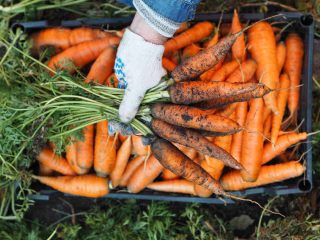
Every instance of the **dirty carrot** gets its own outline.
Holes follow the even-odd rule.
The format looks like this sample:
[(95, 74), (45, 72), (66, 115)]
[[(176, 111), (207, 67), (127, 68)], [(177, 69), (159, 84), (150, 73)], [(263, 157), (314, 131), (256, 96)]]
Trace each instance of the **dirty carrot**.
[(241, 63), (241, 66), (231, 73), (229, 77), (226, 78), (226, 82), (236, 83), (237, 82), (243, 82), (241, 83), (247, 82), (253, 77), (256, 71), (257, 67), (257, 65), (255, 61), (251, 59), (250, 59)]
[(171, 102), (178, 104), (187, 104), (196, 103), (213, 99), (225, 98), (252, 92), (253, 91), (258, 88), (263, 90), (263, 92), (270, 93), (271, 90), (263, 84), (259, 83), (250, 83), (252, 82), (244, 83), (240, 83), (218, 82), (206, 82), (204, 85), (204, 81), (193, 81), (189, 82), (180, 82), (170, 86), (168, 90), (169, 92)]
[(194, 185), (192, 182), (182, 179), (176, 179), (172, 180), (168, 180), (164, 181), (154, 182), (148, 185), (147, 188), (157, 191), (165, 192), (178, 193), (186, 194), (195, 195)]
[[(258, 64), (257, 73), (257, 78), (269, 88), (273, 90), (276, 89), (277, 84), (279, 81), (279, 74), (277, 61), (276, 50), (276, 43), (274, 34), (272, 28), (270, 24), (266, 22), (260, 22), (255, 24), (249, 29), (248, 34), (249, 50), (253, 58)], [(278, 114), (278, 110), (276, 104), (276, 92), (271, 92), (271, 93), (263, 97), (268, 108), (269, 108), (275, 113), (273, 114)]]
[(93, 175), (84, 175), (80, 176), (62, 176), (54, 177), (34, 176), (32, 177), (38, 180), (42, 183), (64, 193), (80, 196), (94, 198), (103, 197), (109, 193), (108, 183), (108, 179), (100, 177)]
[(139, 166), (146, 160), (147, 160), (147, 156), (136, 156), (136, 157), (129, 161), (121, 178), (119, 185), (119, 186), (123, 187), (128, 185), (127, 184), (132, 175)]
[(154, 117), (164, 121), (171, 124), (183, 127), (190, 128), (198, 129), (215, 132), (233, 132), (240, 131), (243, 129), (239, 124), (232, 120), (221, 116), (211, 114), (210, 112), (208, 113), (204, 110), (202, 110), (192, 107), (180, 105), (167, 104), (161, 103), (157, 103), (151, 106), (151, 112)]
[(181, 55), (182, 61), (183, 61), (195, 55), (199, 52), (201, 51), (201, 47), (197, 44), (194, 44), (194, 43), (190, 45), (186, 47), (185, 47), (182, 53), (182, 57)]
[(301, 73), (303, 64), (304, 48), (303, 42), (300, 36), (294, 33), (290, 33), (287, 37), (285, 41), (286, 47), (286, 58), (284, 66), (284, 71), (288, 74), (290, 81), (290, 89), (288, 99), (288, 106), (290, 113), (290, 118), (295, 124), (297, 121), (297, 113), (299, 101), (300, 90), (298, 86), (301, 80)]
[(129, 136), (122, 144), (119, 149), (117, 153), (116, 161), (115, 166), (113, 170), (110, 175), (111, 184), (112, 188), (116, 188), (119, 184), (122, 176), (124, 172), (131, 154), (131, 150), (132, 146), (131, 136)]
[(206, 188), (216, 194), (220, 195), (225, 193), (219, 183), (214, 179), (204, 170), (201, 167), (186, 156), (178, 149), (168, 141), (163, 139), (157, 139), (151, 144), (152, 151), (161, 164), (166, 168), (170, 170), (174, 173), (190, 181)]
[(165, 48), (164, 54), (166, 54), (172, 51), (183, 48), (191, 44), (199, 41), (205, 38), (210, 35), (214, 28), (214, 24), (210, 23), (212, 22), (205, 21), (196, 24), (190, 28), (178, 35), (172, 38), (166, 42), (164, 46)]
[(201, 135), (201, 134), (194, 130), (179, 127), (165, 122), (158, 119), (153, 119), (151, 123), (151, 127), (154, 132), (159, 136), (169, 141), (178, 143), (188, 147), (192, 147), (202, 154), (205, 155), (216, 158), (224, 162), (224, 164), (232, 168), (238, 169), (242, 169), (241, 165), (227, 152), (223, 149), (209, 141), (209, 140)]
[[(244, 35), (243, 34), (239, 36), (232, 46), (232, 55), (233, 59), (237, 59), (240, 61), (244, 61), (246, 57), (246, 48)], [(236, 10), (234, 10), (233, 19), (232, 17), (231, 33), (234, 34), (242, 30), (242, 28), (240, 20), (238, 14)]]
[(165, 57), (163, 57), (162, 60), (162, 65), (166, 70), (171, 72), (172, 71), (174, 70), (177, 65), (172, 61), (169, 59)]
[(284, 43), (283, 42), (279, 42), (277, 45), (277, 61), (279, 73), (281, 73), (281, 71), (284, 65), (286, 57), (286, 47)]
[(137, 193), (141, 191), (151, 183), (159, 176), (163, 169), (163, 167), (157, 159), (152, 155), (147, 159), (145, 164), (141, 164), (134, 172), (128, 182), (127, 187), (128, 191), (131, 193)]
[(80, 168), (86, 169), (86, 170), (91, 168), (93, 164), (94, 158), (94, 125), (88, 125), (90, 126), (86, 126), (83, 130), (83, 139), (77, 141), (77, 163)]
[(285, 113), (286, 106), (289, 93), (290, 80), (289, 79), (287, 74), (282, 74), (280, 77), (280, 91), (278, 91), (277, 100), (277, 107), (279, 112), (278, 116), (273, 114), (272, 119), (271, 141), (271, 142), (275, 144), (277, 140), (281, 126), (282, 120)]
[(256, 180), (259, 174), (259, 170), (260, 170), (263, 151), (263, 143), (264, 139), (262, 135), (263, 131), (263, 114), (264, 104), (262, 98), (251, 100), (249, 105), (250, 107), (246, 120), (246, 129), (243, 134), (241, 153), (240, 163), (242, 164), (245, 169), (241, 171), (241, 175), (244, 180), (251, 182)]
[(116, 46), (110, 46), (105, 49), (98, 57), (92, 65), (88, 74), (85, 80), (86, 83), (92, 82), (96, 82), (100, 84), (103, 84), (113, 71), (114, 63), (115, 63), (116, 51)]
[(294, 178), (300, 176), (305, 171), (305, 167), (297, 161), (292, 161), (273, 165), (266, 166), (262, 166), (260, 173), (258, 177), (255, 182), (247, 182), (242, 179), (241, 174), (237, 171), (232, 171), (224, 175), (221, 180), (221, 184), (225, 190), (232, 191), (236, 191), (245, 189), (264, 185), (277, 182), (283, 181), (287, 179)]
[(80, 68), (93, 61), (108, 47), (114, 45), (118, 45), (121, 39), (117, 37), (113, 37), (111, 38), (107, 38), (94, 40), (82, 43), (69, 48), (51, 58), (47, 66), (54, 70), (60, 69), (65, 70), (71, 73), (75, 71), (75, 67)]
[(301, 133), (290, 133), (279, 136), (274, 146), (272, 143), (268, 143), (264, 145), (262, 159), (262, 164), (264, 164), (268, 162), (286, 150), (286, 149), (300, 141), (307, 139), (308, 135), (305, 131)]
[(41, 151), (37, 156), (36, 158), (39, 162), (40, 163), (48, 167), (53, 170), (58, 172), (64, 175), (74, 175), (76, 174), (72, 169), (68, 163), (67, 160), (62, 157), (57, 155), (49, 148), (45, 148), (41, 150)]

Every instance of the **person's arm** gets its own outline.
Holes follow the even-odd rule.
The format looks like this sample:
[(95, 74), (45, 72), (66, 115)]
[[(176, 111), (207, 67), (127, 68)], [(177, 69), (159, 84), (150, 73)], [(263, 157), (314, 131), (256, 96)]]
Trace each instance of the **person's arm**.
[(178, 28), (180, 23), (191, 19), (194, 15), (196, 6), (199, 0), (163, 0), (159, 1), (149, 0), (133, 0), (133, 4), (137, 10), (136, 14), (131, 25), (126, 30), (118, 49), (115, 65), (115, 73), (119, 81), (119, 87), (126, 89), (125, 94), (119, 109), (119, 115), (122, 122), (128, 123), (133, 119), (137, 111), (146, 91), (158, 84), (161, 79), (166, 73), (162, 66), (162, 57), (164, 50), (164, 44), (168, 37), (172, 37), (174, 33)]

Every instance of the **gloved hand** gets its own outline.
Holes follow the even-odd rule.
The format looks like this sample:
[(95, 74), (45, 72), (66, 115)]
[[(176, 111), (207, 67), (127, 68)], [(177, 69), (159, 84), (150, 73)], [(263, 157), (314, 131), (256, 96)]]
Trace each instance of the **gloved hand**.
[[(157, 85), (166, 72), (162, 66), (162, 57), (164, 50), (164, 46), (162, 45), (165, 41), (165, 37), (155, 38), (154, 35), (149, 33), (156, 30), (150, 30), (151, 27), (142, 26), (134, 20), (134, 21), (130, 28), (126, 29), (123, 37), (118, 49), (114, 69), (119, 82), (118, 88), (125, 88), (125, 94), (119, 109), (119, 117), (122, 122), (127, 123), (133, 119), (137, 112), (140, 104), (147, 90)], [(144, 38), (140, 35), (148, 31), (148, 36)], [(137, 20), (141, 22), (141, 18)], [(132, 29), (136, 29), (135, 33)]]

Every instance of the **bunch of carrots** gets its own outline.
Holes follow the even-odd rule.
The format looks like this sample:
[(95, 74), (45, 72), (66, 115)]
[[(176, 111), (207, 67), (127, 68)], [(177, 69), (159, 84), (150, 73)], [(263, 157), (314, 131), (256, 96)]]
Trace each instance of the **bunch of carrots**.
[[(299, 91), (303, 58), (303, 41), (297, 33), (288, 33), (284, 42), (280, 41), (282, 31), (265, 21), (260, 21), (247, 27), (242, 24), (235, 10), (231, 24), (218, 26), (208, 21), (200, 22), (190, 26), (185, 22), (172, 38), (166, 42), (162, 63), (171, 76), (174, 83), (168, 89), (170, 101), (147, 105), (151, 116), (150, 125), (154, 135), (147, 142), (145, 137), (134, 135), (124, 136), (118, 133), (110, 135), (108, 129), (108, 120), (87, 126), (83, 131), (83, 139), (71, 139), (64, 156), (59, 156), (54, 153), (54, 146), (43, 149), (37, 157), (40, 164), (40, 176), (33, 176), (39, 181), (60, 191), (71, 194), (89, 197), (100, 197), (119, 187), (126, 187), (129, 192), (137, 193), (146, 188), (158, 191), (181, 193), (207, 197), (213, 194), (232, 196), (224, 191), (240, 190), (281, 181), (299, 176), (305, 171), (305, 167), (298, 161), (295, 152), (288, 152), (289, 148), (306, 139), (311, 133), (288, 130), (287, 126), (296, 126), (299, 98)], [(123, 32), (105, 32), (101, 30), (87, 28), (69, 29), (54, 29), (41, 30), (32, 37), (35, 52), (48, 45), (54, 46), (57, 54), (49, 60), (48, 65), (53, 70), (62, 69), (72, 73), (77, 69), (93, 63), (84, 82), (117, 87), (118, 80), (113, 72), (116, 50)], [(282, 162), (275, 164), (267, 164), (278, 156)]]

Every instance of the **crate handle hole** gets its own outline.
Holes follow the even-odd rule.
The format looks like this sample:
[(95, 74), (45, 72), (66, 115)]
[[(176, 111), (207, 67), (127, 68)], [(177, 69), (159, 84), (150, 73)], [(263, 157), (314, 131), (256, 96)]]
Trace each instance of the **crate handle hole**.
[(312, 15), (308, 14), (304, 15), (300, 17), (300, 21), (302, 25), (308, 27), (312, 25), (314, 20)]
[(311, 182), (308, 180), (300, 180), (298, 184), (298, 188), (302, 191), (307, 192), (311, 190), (312, 186)]

